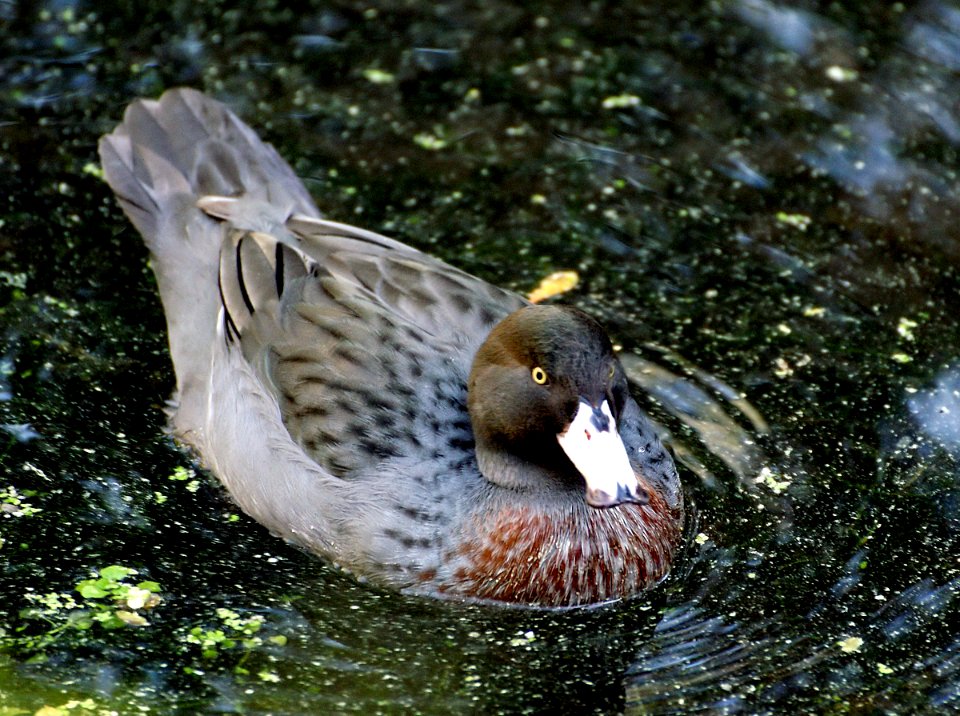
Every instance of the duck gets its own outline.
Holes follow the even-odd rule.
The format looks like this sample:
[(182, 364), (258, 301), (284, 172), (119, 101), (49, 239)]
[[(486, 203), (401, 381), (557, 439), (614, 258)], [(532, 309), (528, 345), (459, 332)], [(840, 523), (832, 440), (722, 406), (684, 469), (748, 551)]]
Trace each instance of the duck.
[(123, 211), (146, 243), (164, 311), (176, 385), (168, 410), (171, 433), (219, 480), (239, 508), (279, 537), (310, 552), (374, 587), (441, 599), (549, 608), (593, 605), (636, 597), (668, 576), (684, 526), (683, 495), (675, 462), (630, 392), (627, 375), (599, 321), (571, 305), (535, 304), (396, 240), (324, 217), (289, 165), (226, 105), (192, 88), (176, 88), (155, 99), (136, 99), (126, 108), (122, 122), (98, 142), (103, 174)]

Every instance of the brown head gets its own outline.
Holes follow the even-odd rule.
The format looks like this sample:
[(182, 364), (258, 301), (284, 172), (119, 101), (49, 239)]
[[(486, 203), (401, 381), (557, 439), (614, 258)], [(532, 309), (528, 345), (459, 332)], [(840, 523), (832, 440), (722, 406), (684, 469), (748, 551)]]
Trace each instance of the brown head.
[(494, 484), (524, 491), (551, 489), (586, 489), (586, 501), (594, 507), (609, 507), (625, 502), (646, 503), (649, 495), (639, 486), (616, 426), (629, 394), (625, 375), (605, 332), (595, 320), (576, 308), (533, 305), (516, 310), (495, 327), (476, 354), (469, 379), (468, 403), (481, 473)]

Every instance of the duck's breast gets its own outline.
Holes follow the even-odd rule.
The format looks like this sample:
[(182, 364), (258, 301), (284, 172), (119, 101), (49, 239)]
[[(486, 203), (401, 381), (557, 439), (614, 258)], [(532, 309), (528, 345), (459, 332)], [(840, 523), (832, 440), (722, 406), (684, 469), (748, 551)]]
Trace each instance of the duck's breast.
[(668, 572), (682, 524), (680, 513), (670, 508), (656, 492), (647, 505), (626, 504), (607, 509), (596, 509), (579, 502), (538, 503), (536, 498), (474, 510), (462, 525), (462, 532), (443, 557), (447, 571), (438, 581), (438, 592), (474, 599), (547, 606), (568, 606), (588, 604), (630, 597), (658, 583)]

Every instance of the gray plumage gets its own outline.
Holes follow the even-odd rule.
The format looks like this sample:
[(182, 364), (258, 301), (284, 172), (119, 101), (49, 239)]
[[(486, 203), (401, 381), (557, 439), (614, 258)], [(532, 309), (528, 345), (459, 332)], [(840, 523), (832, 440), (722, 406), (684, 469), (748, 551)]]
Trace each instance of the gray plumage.
[[(480, 474), (467, 404), (467, 385), (474, 356), (496, 323), (528, 302), (397, 241), (323, 218), (287, 164), (223, 105), (187, 88), (131, 104), (117, 130), (101, 139), (100, 152), (106, 179), (148, 246), (164, 307), (177, 385), (171, 413), (172, 430), (218, 476), (242, 509), (279, 535), (379, 583), (426, 593), (533, 603), (570, 604), (627, 596), (654, 583), (666, 573), (682, 520), (682, 500), (673, 463), (630, 397), (620, 399), (630, 464), (653, 495), (652, 502), (598, 510), (584, 504), (582, 480), (551, 458), (542, 469), (532, 465), (522, 491)], [(558, 309), (542, 309), (549, 320), (533, 322), (533, 336), (506, 337), (524, 343), (552, 345), (558, 335), (548, 325), (581, 325), (577, 337), (592, 342), (591, 360), (566, 361), (573, 372), (615, 378), (623, 395), (627, 385), (596, 322)], [(562, 560), (594, 555), (573, 572), (564, 572)], [(509, 389), (491, 405), (515, 409)], [(594, 533), (605, 543), (597, 549), (566, 539), (589, 540)], [(529, 369), (518, 363), (523, 389), (532, 389)], [(497, 533), (516, 532), (515, 544), (501, 545)], [(539, 553), (562, 561), (534, 564)]]

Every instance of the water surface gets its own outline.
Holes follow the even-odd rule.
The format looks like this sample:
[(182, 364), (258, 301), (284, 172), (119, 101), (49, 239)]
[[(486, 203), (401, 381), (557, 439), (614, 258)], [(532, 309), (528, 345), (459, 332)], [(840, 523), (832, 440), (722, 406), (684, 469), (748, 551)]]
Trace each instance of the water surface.
[[(0, 7), (0, 438), (0, 622), (8, 645), (0, 654), (0, 714), (34, 713), (46, 704), (72, 712), (250, 713), (723, 712), (925, 713), (960, 703), (960, 534), (960, 327), (958, 201), (960, 8), (951, 3), (536, 3), (294, 3), (272, 8), (177, 1), (148, 7), (60, 0)], [(162, 409), (173, 385), (161, 312), (144, 248), (98, 176), (95, 139), (113, 127), (130, 99), (186, 83), (222, 98), (291, 160), (328, 216), (386, 233), (499, 284), (525, 292), (556, 268), (577, 270), (582, 283), (564, 299), (604, 320), (621, 349), (639, 398), (670, 439), (692, 508), (684, 552), (669, 580), (643, 599), (591, 610), (549, 613), (439, 603), (371, 590), (280, 541), (234, 509), (217, 485), (165, 436)], [(158, 584), (162, 599), (139, 629), (69, 628), (66, 610), (37, 619), (27, 594), (69, 593), (95, 571), (116, 563)], [(258, 643), (219, 647), (205, 657), (190, 630), (235, 636), (222, 609), (236, 613), (235, 624), (261, 623)]]

